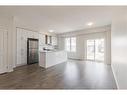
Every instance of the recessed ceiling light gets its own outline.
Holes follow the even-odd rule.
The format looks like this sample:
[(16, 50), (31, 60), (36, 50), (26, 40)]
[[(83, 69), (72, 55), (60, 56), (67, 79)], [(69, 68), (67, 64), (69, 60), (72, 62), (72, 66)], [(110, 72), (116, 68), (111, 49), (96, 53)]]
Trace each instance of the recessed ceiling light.
[(51, 31), (51, 33), (55, 31), (53, 30), (49, 30), (50, 33)]
[(93, 25), (93, 22), (90, 22), (86, 25), (91, 26)]

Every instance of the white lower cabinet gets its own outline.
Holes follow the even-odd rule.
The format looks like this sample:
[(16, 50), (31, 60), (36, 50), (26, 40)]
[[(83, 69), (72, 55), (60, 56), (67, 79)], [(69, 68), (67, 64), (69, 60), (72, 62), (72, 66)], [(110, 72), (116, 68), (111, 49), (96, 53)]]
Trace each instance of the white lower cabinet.
[(67, 61), (67, 52), (65, 51), (54, 51), (44, 52), (45, 51), (39, 53), (39, 66), (46, 68), (53, 66), (57, 64), (62, 63)]

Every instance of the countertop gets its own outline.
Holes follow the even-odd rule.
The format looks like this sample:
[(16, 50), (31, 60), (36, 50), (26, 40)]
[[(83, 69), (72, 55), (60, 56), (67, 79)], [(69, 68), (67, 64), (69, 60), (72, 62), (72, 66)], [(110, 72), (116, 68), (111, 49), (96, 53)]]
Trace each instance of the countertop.
[(65, 51), (63, 50), (53, 50), (49, 51), (45, 50), (46, 51), (40, 51), (38, 52), (46, 53), (50, 53), (54, 52)]

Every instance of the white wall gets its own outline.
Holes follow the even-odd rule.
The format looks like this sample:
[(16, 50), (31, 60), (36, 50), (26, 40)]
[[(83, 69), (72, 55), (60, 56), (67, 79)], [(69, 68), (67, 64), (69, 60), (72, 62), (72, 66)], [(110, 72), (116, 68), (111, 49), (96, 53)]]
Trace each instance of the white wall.
[(127, 72), (126, 74), (127, 70), (127, 13), (126, 11), (127, 9), (121, 9), (123, 10), (118, 11), (114, 14), (112, 23), (111, 38), (112, 41), (111, 42), (112, 50), (111, 48), (112, 52), (112, 57), (111, 55), (112, 61), (112, 67), (113, 71), (116, 81), (117, 85), (119, 89), (127, 89)]
[(7, 39), (6, 37), (7, 41), (7, 47), (4, 48), (8, 51), (6, 53), (4, 52), (6, 56), (6, 62), (3, 64), (6, 64), (6, 71), (7, 69), (6, 73), (7, 72), (13, 71), (13, 61), (14, 63), (13, 57), (14, 59), (13, 52), (14, 51), (13, 46), (14, 42), (13, 41), (13, 17), (9, 17), (1, 16), (0, 14), (0, 26), (5, 27), (5, 28), (7, 31)]
[[(76, 47), (76, 52), (74, 53), (70, 52), (72, 53), (68, 53), (68, 58), (79, 59), (83, 60), (86, 59), (86, 40), (89, 39), (104, 38), (105, 40), (106, 45), (107, 43), (105, 53), (105, 63), (110, 64), (111, 62), (111, 58), (110, 60), (111, 54), (111, 49), (110, 40), (111, 42), (110, 37), (110, 26), (107, 27), (107, 25), (105, 29), (105, 27), (101, 27), (97, 28), (79, 31), (70, 33), (62, 34), (59, 35), (58, 46), (59, 44), (59, 49), (64, 49), (65, 46), (64, 45), (65, 41), (64, 43), (64, 38), (74, 36), (76, 37), (76, 44), (77, 42)], [(79, 33), (81, 34), (76, 34)], [(98, 31), (100, 32), (97, 32)]]

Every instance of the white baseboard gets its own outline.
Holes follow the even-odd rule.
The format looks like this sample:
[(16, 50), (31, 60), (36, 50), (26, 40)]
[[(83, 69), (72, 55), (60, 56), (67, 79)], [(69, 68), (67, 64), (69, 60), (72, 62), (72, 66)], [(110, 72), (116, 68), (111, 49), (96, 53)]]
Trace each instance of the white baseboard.
[(117, 80), (114, 69), (113, 68), (111, 64), (111, 66), (114, 78), (116, 83), (117, 89), (119, 89), (118, 81)]
[(27, 63), (22, 63), (24, 64), (16, 64), (15, 68), (16, 67), (23, 66), (23, 65), (27, 65)]
[(77, 60), (84, 61), (84, 59), (74, 58), (69, 58), (67, 59), (73, 60)]
[(7, 72), (13, 72), (15, 70), (11, 69), (8, 69)]

